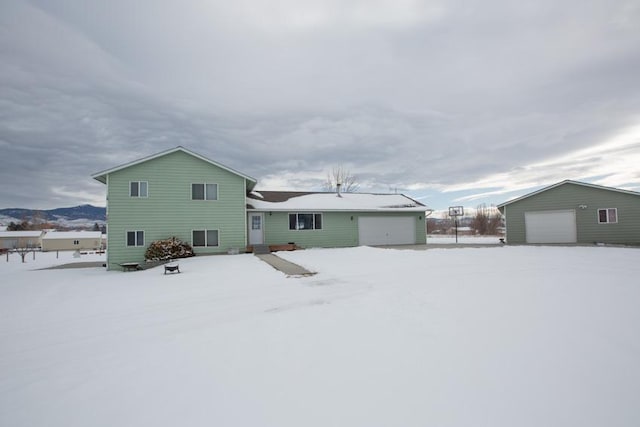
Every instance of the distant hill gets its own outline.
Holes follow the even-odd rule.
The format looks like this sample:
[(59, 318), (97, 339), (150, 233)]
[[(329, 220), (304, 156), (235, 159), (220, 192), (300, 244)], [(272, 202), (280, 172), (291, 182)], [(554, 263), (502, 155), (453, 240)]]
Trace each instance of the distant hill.
[(0, 223), (6, 225), (10, 222), (20, 222), (23, 220), (32, 221), (32, 218), (37, 217), (41, 220), (48, 222), (55, 223), (65, 227), (78, 227), (91, 226), (97, 223), (101, 225), (106, 223), (106, 208), (89, 205), (74, 206), (76, 207), (59, 208), (48, 210), (39, 210), (19, 208), (14, 208), (0, 209)]

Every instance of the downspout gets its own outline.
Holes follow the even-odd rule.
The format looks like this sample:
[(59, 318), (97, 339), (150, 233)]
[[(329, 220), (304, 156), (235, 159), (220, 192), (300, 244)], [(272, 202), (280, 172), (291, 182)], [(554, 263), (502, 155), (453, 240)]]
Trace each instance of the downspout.
[(109, 237), (110, 235), (109, 228), (109, 180), (110, 174), (106, 174), (106, 183), (107, 187), (106, 196), (105, 210), (106, 218), (106, 249), (105, 247), (106, 255), (106, 262), (107, 270), (110, 270), (109, 255), (110, 254), (109, 247)]
[(244, 238), (245, 252), (246, 252), (248, 244), (249, 244), (248, 239), (248, 232), (247, 201), (247, 194), (248, 196), (247, 187), (247, 180), (246, 178), (244, 179), (245, 197), (243, 201), (244, 221)]

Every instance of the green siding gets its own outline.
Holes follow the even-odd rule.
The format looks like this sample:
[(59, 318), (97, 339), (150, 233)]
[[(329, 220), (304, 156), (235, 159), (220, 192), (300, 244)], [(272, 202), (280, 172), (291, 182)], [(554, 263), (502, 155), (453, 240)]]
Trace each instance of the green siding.
[[(118, 268), (118, 264), (125, 262), (143, 262), (145, 249), (152, 241), (175, 236), (191, 244), (191, 230), (208, 229), (219, 229), (219, 248), (194, 248), (197, 254), (226, 252), (230, 248), (243, 248), (246, 241), (245, 195), (245, 179), (239, 176), (183, 152), (178, 151), (109, 174), (107, 195), (108, 215), (108, 258), (109, 268)], [(218, 183), (218, 200), (213, 201), (191, 200), (191, 183)], [(130, 181), (148, 181), (148, 198), (129, 197), (129, 185)], [(141, 247), (126, 247), (126, 231), (141, 230), (145, 232), (145, 245)]]
[(264, 222), (265, 244), (274, 245), (292, 242), (301, 247), (307, 248), (316, 247), (345, 247), (358, 246), (358, 217), (363, 216), (412, 216), (416, 222), (416, 244), (426, 244), (425, 219), (424, 213), (390, 213), (368, 212), (332, 212), (292, 211), (291, 213), (323, 213), (323, 230), (289, 230), (289, 216), (289, 212), (264, 212)]
[[(571, 183), (567, 183), (502, 207), (502, 211), (506, 218), (506, 230), (507, 242), (511, 244), (522, 244), (526, 242), (524, 213), (536, 211), (567, 210), (574, 210), (576, 214), (577, 242), (583, 243), (640, 244), (640, 196), (604, 189), (589, 187)], [(598, 209), (617, 208), (618, 218), (618, 223), (602, 224), (598, 223)], [(586, 209), (581, 209), (579, 205), (586, 205)]]

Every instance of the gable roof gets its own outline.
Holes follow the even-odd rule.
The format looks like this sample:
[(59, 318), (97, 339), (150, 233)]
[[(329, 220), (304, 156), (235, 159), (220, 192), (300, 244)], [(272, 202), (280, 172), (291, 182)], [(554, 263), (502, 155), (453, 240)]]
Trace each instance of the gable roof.
[(43, 234), (43, 230), (27, 230), (25, 231), (4, 231), (0, 232), (0, 238), (30, 238), (34, 237), (39, 238)]
[(280, 191), (253, 191), (247, 197), (247, 210), (272, 211), (350, 211), (355, 212), (359, 211), (376, 212), (423, 212), (432, 210), (420, 203), (402, 194), (349, 193), (342, 193), (340, 197), (334, 192), (302, 192)]
[(501, 208), (508, 205), (522, 200), (552, 189), (566, 184), (572, 184), (592, 188), (603, 190), (618, 192), (631, 195), (640, 196), (640, 193), (632, 191), (603, 186), (576, 181), (570, 180), (565, 180), (555, 184), (545, 187), (541, 189), (524, 195), (501, 204), (497, 205), (497, 208)]
[(99, 231), (52, 231), (47, 233), (43, 236), (43, 240), (68, 239), (101, 239), (103, 234)]
[(96, 173), (91, 177), (105, 184), (107, 175), (145, 162), (177, 152), (182, 152), (199, 159), (236, 175), (246, 179), (248, 183), (247, 187), (250, 191), (257, 183), (256, 179), (235, 170), (205, 157), (199, 154), (189, 150), (181, 146), (177, 146), (177, 147), (167, 150), (145, 157)]

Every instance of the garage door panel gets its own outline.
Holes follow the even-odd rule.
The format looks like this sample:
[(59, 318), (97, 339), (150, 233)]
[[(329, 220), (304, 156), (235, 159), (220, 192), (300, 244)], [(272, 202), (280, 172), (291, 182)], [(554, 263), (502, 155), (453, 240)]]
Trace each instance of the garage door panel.
[(577, 239), (575, 210), (562, 210), (560, 211), (543, 211), (525, 212), (525, 221), (526, 243), (576, 243)]
[(416, 238), (415, 219), (412, 217), (360, 217), (358, 221), (359, 237), (359, 245), (383, 245), (406, 244), (415, 244)]

